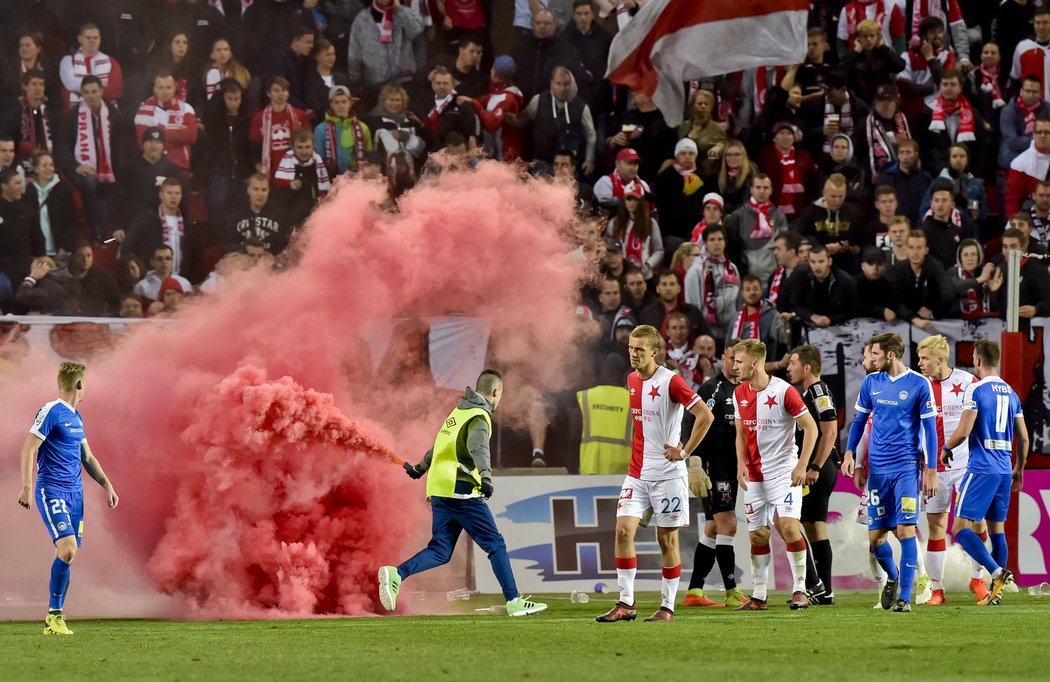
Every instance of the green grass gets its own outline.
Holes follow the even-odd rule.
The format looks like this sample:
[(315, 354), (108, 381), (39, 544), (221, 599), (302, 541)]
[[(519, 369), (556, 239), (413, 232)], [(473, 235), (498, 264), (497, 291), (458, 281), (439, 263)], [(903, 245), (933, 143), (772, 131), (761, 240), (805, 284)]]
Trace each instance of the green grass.
[[(865, 680), (1011, 679), (1047, 679), (1050, 671), (1050, 601), (1008, 593), (1001, 607), (977, 608), (965, 594), (943, 607), (919, 607), (910, 615), (870, 610), (875, 594), (841, 596), (839, 605), (791, 613), (780, 594), (773, 595), (768, 613), (736, 613), (722, 609), (687, 609), (680, 607), (674, 624), (641, 623), (657, 605), (654, 595), (641, 596), (638, 622), (597, 625), (592, 619), (610, 605), (604, 600), (575, 605), (560, 595), (542, 615), (517, 619), (497, 615), (269, 621), (188, 622), (115, 620), (72, 622), (74, 637), (43, 637), (41, 623), (0, 623), (0, 680), (301, 680), (485, 680), (491, 682), (507, 679), (558, 680), (699, 680), (766, 679), (807, 682), (814, 679)], [(494, 603), (495, 598), (477, 597), (462, 605), (465, 610)]]

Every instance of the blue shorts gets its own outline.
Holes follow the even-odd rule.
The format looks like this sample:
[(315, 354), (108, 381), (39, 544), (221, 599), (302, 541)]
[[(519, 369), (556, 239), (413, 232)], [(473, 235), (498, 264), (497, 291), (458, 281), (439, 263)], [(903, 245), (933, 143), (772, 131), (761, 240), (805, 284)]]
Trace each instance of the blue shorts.
[(881, 474), (872, 473), (868, 480), (868, 530), (883, 530), (892, 529), (900, 525), (917, 525), (919, 516), (919, 471), (906, 471)]
[(78, 548), (82, 543), (83, 524), (83, 496), (82, 491), (70, 491), (52, 490), (38, 484), (36, 488), (36, 497), (35, 502), (46, 528), (54, 542), (63, 537), (76, 536)]
[(972, 521), (986, 520), (996, 522), (1006, 522), (1011, 494), (1012, 480), (1011, 474), (989, 474), (967, 472), (963, 477), (958, 489), (955, 508), (955, 516)]

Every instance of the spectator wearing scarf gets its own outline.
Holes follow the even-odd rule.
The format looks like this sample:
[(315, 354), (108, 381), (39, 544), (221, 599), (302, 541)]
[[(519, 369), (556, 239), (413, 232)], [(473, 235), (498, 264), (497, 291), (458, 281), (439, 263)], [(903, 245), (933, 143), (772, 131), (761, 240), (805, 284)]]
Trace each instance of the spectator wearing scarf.
[(657, 176), (653, 185), (657, 205), (661, 208), (663, 234), (687, 241), (691, 236), (693, 228), (702, 218), (703, 183), (698, 175), (697, 160), (698, 149), (696, 143), (687, 136), (677, 142), (674, 151), (674, 161), (668, 164)]
[(422, 65), (416, 64), (412, 42), (424, 29), (423, 20), (418, 14), (389, 0), (373, 0), (372, 7), (357, 14), (350, 29), (347, 70), (352, 86), (358, 89), (372, 91), (387, 83), (407, 81)]
[(716, 338), (723, 338), (737, 311), (737, 303), (741, 286), (741, 276), (738, 268), (726, 255), (727, 242), (725, 227), (715, 224), (705, 230), (703, 237), (707, 256), (697, 258), (686, 274), (684, 289), (686, 302), (699, 308), (706, 322), (711, 328)]
[(759, 173), (753, 177), (751, 187), (751, 196), (747, 204), (737, 209), (726, 218), (725, 224), (730, 243), (739, 243), (743, 253), (742, 263), (746, 271), (757, 276), (763, 283), (769, 279), (777, 265), (773, 250), (775, 235), (788, 227), (786, 218), (774, 205), (770, 198), (772, 192), (771, 179), (767, 174)]
[(1001, 139), (998, 151), (998, 164), (1000, 168), (1008, 169), (1012, 161), (1031, 146), (1036, 119), (1050, 119), (1050, 104), (1042, 99), (1042, 87), (1037, 78), (1027, 76), (1022, 80), (1018, 97), (1012, 100), (1004, 107), (1000, 116), (1000, 127)]
[(356, 171), (358, 162), (365, 154), (373, 150), (372, 135), (369, 127), (354, 114), (353, 106), (357, 99), (352, 96), (349, 89), (344, 86), (335, 86), (329, 90), (329, 107), (324, 117), (324, 121), (318, 124), (314, 130), (315, 151), (324, 161), (330, 176)]
[(9, 110), (11, 115), (17, 115), (18, 120), (17, 124), (9, 123), (3, 127), (13, 133), (16, 127), (18, 132), (15, 138), (17, 156), (21, 161), (23, 169), (30, 176), (32, 172), (32, 159), (35, 153), (42, 151), (49, 152), (53, 151), (52, 125), (51, 114), (46, 104), (45, 76), (43, 71), (33, 69), (21, 75), (23, 93)]
[(865, 134), (863, 139), (867, 146), (869, 165), (873, 178), (897, 160), (897, 151), (902, 140), (911, 138), (910, 128), (907, 119), (900, 109), (896, 91), (893, 85), (885, 84), (876, 88), (872, 111), (865, 120)]
[(150, 128), (157, 127), (164, 129), (165, 150), (169, 159), (182, 170), (188, 172), (191, 165), (191, 150), (197, 139), (198, 131), (198, 122), (195, 111), (192, 106), (176, 97), (177, 82), (170, 72), (161, 71), (154, 78), (153, 95), (142, 103), (135, 116), (136, 138), (140, 149), (145, 131)]
[(491, 87), (489, 93), (477, 98), (468, 98), (478, 115), (483, 134), (485, 148), (490, 158), (502, 161), (512, 162), (522, 157), (523, 150), (522, 136), (519, 128), (509, 123), (506, 117), (519, 113), (524, 107), (524, 96), (520, 89), (512, 83), (517, 68), (514, 60), (509, 55), (500, 55), (495, 60), (490, 72)]
[(988, 127), (985, 121), (961, 93), (961, 77), (958, 71), (946, 70), (941, 74), (939, 94), (935, 98), (933, 106), (925, 110), (920, 129), (926, 133), (922, 148), (925, 155), (923, 167), (933, 175), (938, 175), (948, 164), (951, 144), (960, 143), (966, 145), (971, 157), (975, 158), (982, 151)]
[(994, 264), (985, 263), (984, 251), (979, 241), (972, 239), (965, 239), (960, 242), (955, 265), (946, 271), (946, 277), (950, 292), (954, 297), (950, 313), (959, 315), (965, 319), (981, 318), (991, 311), (991, 295), (989, 283), (994, 273)]
[(809, 202), (812, 193), (807, 185), (816, 177), (818, 169), (810, 154), (796, 144), (797, 129), (789, 123), (782, 122), (775, 125), (772, 143), (764, 148), (758, 158), (758, 168), (772, 180), (772, 201), (780, 213), (791, 220), (802, 211)]
[(87, 23), (80, 28), (78, 39), (80, 47), (76, 52), (63, 58), (60, 64), (60, 77), (66, 93), (66, 100), (71, 107), (81, 102), (81, 84), (84, 76), (95, 76), (101, 81), (103, 88), (103, 98), (109, 101), (119, 100), (123, 94), (124, 86), (121, 68), (117, 61), (99, 50), (102, 38), (99, 28), (95, 24)]

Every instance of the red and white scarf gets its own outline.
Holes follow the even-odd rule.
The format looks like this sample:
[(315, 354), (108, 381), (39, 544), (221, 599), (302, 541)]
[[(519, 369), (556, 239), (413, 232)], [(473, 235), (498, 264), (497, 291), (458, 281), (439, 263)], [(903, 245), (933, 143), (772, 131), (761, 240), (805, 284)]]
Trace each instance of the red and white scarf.
[(752, 239), (772, 238), (774, 234), (773, 228), (768, 214), (770, 209), (773, 207), (771, 202), (758, 203), (753, 196), (749, 200), (749, 206), (756, 214), (757, 219), (752, 233), (749, 237)]
[[(113, 63), (107, 54), (100, 52), (90, 58), (86, 57), (79, 48), (71, 57), (74, 77), (80, 79), (88, 75), (96, 75), (101, 81), (104, 89), (108, 86), (110, 75), (113, 69)], [(69, 104), (77, 104), (81, 99), (79, 93), (69, 92)]]
[(873, 175), (877, 175), (886, 165), (896, 161), (898, 147), (901, 141), (910, 138), (910, 130), (906, 116), (899, 110), (894, 117), (894, 129), (890, 130), (885, 127), (881, 118), (874, 112), (867, 117), (866, 124), (866, 134), (870, 152), (870, 165)]
[[(753, 101), (753, 109), (756, 116), (762, 114), (768, 97), (769, 90), (771, 86), (768, 75), (768, 67), (757, 67), (755, 70), (755, 91)], [(786, 73), (786, 67), (779, 66), (774, 68), (774, 86), (778, 86)]]
[(788, 216), (793, 216), (796, 210), (794, 201), (797, 195), (802, 195), (805, 191), (796, 162), (796, 152), (793, 145), (786, 154), (781, 153), (779, 149), (774, 149), (781, 167), (781, 189), (778, 207)]
[[(906, 53), (912, 72), (917, 74), (928, 70), (929, 66), (928, 61), (919, 49), (909, 49)], [(943, 49), (935, 54), (933, 58), (941, 62), (944, 70), (954, 69), (957, 61), (956, 53)]]
[[(225, 18), (225, 11), (223, 3), (223, 0), (209, 0), (209, 5), (218, 10)], [(254, 0), (241, 0), (241, 18), (249, 7), (253, 4)]]
[(690, 240), (693, 243), (702, 245), (704, 231), (707, 227), (707, 222), (702, 220), (695, 225), (691, 235)]
[[(334, 172), (338, 172), (338, 165), (337, 150), (341, 143), (345, 142), (345, 133), (341, 132), (339, 140), (336, 136), (338, 129), (335, 121), (328, 118), (326, 122), (325, 133), (325, 160)], [(348, 119), (343, 119), (343, 124), (349, 126), (353, 134), (354, 156), (354, 165), (360, 162), (366, 154), (363, 130), (359, 119), (355, 116)]]
[(853, 41), (857, 36), (857, 26), (863, 21), (868, 19), (868, 9), (872, 4), (876, 5), (874, 16), (871, 19), (880, 26), (880, 31), (885, 21), (886, 10), (882, 0), (856, 0), (847, 4), (844, 9), (847, 26), (847, 44), (852, 48)]
[(634, 221), (630, 220), (625, 232), (623, 243), (625, 259), (634, 266), (640, 268), (644, 268), (644, 245), (634, 228)]
[[(952, 210), (952, 211), (947, 222), (956, 227), (961, 229), (962, 223), (962, 214), (958, 208)], [(922, 218), (922, 222), (931, 217), (936, 218), (933, 214), (932, 209), (927, 209)]]
[[(825, 103), (823, 124), (827, 126), (831, 115), (839, 114), (839, 121), (838, 132), (852, 136), (854, 126), (853, 117), (851, 111), (851, 101), (847, 92), (845, 103), (841, 106), (840, 111), (836, 112), (834, 105), (825, 96)], [(831, 138), (826, 136), (823, 145), (823, 152), (827, 154), (831, 153)]]
[(381, 21), (379, 23), (380, 39), (380, 43), (385, 44), (389, 44), (394, 42), (393, 31), (393, 4), (385, 8), (379, 6), (377, 0), (373, 0), (372, 9), (382, 15)]
[(703, 315), (706, 322), (710, 325), (717, 325), (716, 286), (715, 272), (719, 265), (724, 270), (728, 270), (728, 262), (724, 257), (717, 259), (713, 257), (707, 257), (704, 261), (704, 282)]
[(25, 160), (30, 159), (35, 152), (39, 150), (52, 151), (52, 142), (50, 128), (46, 110), (46, 103), (42, 101), (38, 108), (41, 118), (44, 140), (38, 140), (35, 119), (33, 113), (33, 108), (22, 95), (18, 100), (19, 106), (21, 107), (19, 156)]
[(178, 274), (181, 263), (181, 255), (183, 248), (183, 241), (185, 234), (185, 230), (184, 221), (180, 211), (176, 211), (176, 224), (174, 234), (171, 228), (164, 212), (163, 206), (158, 206), (158, 214), (162, 231), (162, 243), (172, 247), (173, 251), (173, 272)]
[(733, 336), (740, 339), (756, 339), (760, 338), (760, 329), (761, 301), (753, 312), (749, 312), (750, 306), (744, 304), (737, 318)]
[(93, 123), (93, 115), (88, 105), (82, 101), (78, 104), (77, 117), (77, 136), (74, 154), (78, 164), (95, 169), (97, 181), (112, 183), (116, 181), (112, 166), (110, 124), (108, 106), (103, 101), (98, 112), (99, 122), (99, 135), (102, 144), (97, 146)]
[(614, 170), (609, 176), (612, 186), (612, 193), (614, 198), (623, 199), (626, 190), (632, 189), (636, 183), (640, 183), (642, 190), (647, 193), (650, 191), (649, 186), (640, 178), (636, 177), (635, 179), (625, 183), (617, 171)]
[[(960, 304), (961, 312), (964, 317), (969, 316), (976, 316), (989, 312), (990, 308), (989, 291), (988, 286), (983, 284), (976, 287), (966, 290), (960, 298)], [(959, 277), (964, 280), (972, 280), (976, 279), (976, 275), (970, 273), (962, 267), (957, 265), (956, 268)]]
[(958, 113), (958, 127), (955, 142), (972, 142), (976, 140), (975, 133), (975, 122), (972, 108), (967, 100), (961, 95), (952, 103), (947, 102), (938, 94), (933, 110), (932, 119), (928, 129), (932, 131), (946, 131), (946, 118)]
[[(272, 105), (269, 105), (262, 110), (262, 134), (263, 142), (261, 163), (266, 172), (271, 172), (271, 149), (272, 143), (271, 136), (271, 132), (273, 121), (273, 112)], [(286, 105), (285, 111), (288, 115), (290, 120), (290, 126), (289, 139), (293, 134), (302, 125), (296, 109), (290, 105)]]
[[(991, 93), (993, 100), (993, 107), (997, 109), (1005, 106), (1005, 101), (1003, 100), (999, 83), (1000, 66), (988, 67), (982, 63), (979, 70), (981, 80), (980, 89), (984, 92)], [(1034, 113), (1032, 120), (1034, 125)], [(1018, 104), (1021, 105), (1019, 100)]]
[(770, 281), (769, 288), (769, 292), (767, 298), (775, 305), (776, 305), (780, 289), (787, 271), (785, 267), (780, 264), (775, 271)]
[(441, 99), (435, 98), (434, 104), (426, 119), (427, 128), (436, 133), (440, 132), (441, 122), (441, 116), (446, 109), (451, 105), (457, 93), (454, 92)]
[(1024, 117), (1025, 123), (1025, 134), (1031, 136), (1033, 133), (1038, 111), (1042, 102), (1041, 100), (1031, 107), (1027, 107), (1018, 95), (1016, 103), (1019, 110)]

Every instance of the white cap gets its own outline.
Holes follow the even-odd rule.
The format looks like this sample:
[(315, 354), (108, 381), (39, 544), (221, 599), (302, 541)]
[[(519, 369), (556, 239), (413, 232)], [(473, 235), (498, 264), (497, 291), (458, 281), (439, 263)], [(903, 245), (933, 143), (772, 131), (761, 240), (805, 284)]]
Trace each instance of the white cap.
[(677, 143), (674, 150), (674, 155), (677, 156), (682, 150), (691, 150), (694, 154), (698, 153), (697, 145), (691, 138), (682, 138)]

